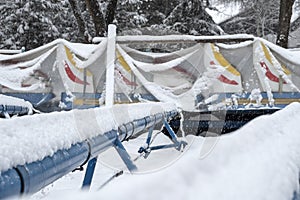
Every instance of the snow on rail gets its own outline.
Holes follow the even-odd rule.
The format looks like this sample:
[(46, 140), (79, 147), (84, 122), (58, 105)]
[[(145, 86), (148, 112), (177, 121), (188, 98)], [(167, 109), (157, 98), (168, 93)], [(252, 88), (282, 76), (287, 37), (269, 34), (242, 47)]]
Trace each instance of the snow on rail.
[(15, 166), (36, 161), (52, 155), (58, 150), (70, 148), (72, 144), (74, 144), (96, 136), (112, 130), (116, 130), (119, 125), (151, 115), (177, 109), (175, 105), (163, 103), (140, 103), (138, 104), (130, 104), (116, 105), (111, 108), (104, 108), (106, 107), (83, 110), (74, 110), (66, 112), (56, 112), (45, 114), (40, 114), (9, 119), (4, 119), (0, 120), (1, 139), (0, 142), (0, 173)]
[[(213, 41), (219, 41), (234, 40), (241, 41), (250, 40), (254, 40), (254, 36), (253, 35), (243, 34), (235, 34), (233, 35), (210, 36), (202, 36), (182, 35), (168, 35), (167, 37), (163, 35), (161, 36), (146, 35), (130, 36), (117, 36), (116, 40), (118, 44), (129, 43), (137, 42), (142, 43), (164, 42), (199, 42), (204, 41), (202, 42)], [(94, 38), (93, 39), (93, 43), (98, 43), (104, 40), (106, 38), (100, 37), (96, 37)]]

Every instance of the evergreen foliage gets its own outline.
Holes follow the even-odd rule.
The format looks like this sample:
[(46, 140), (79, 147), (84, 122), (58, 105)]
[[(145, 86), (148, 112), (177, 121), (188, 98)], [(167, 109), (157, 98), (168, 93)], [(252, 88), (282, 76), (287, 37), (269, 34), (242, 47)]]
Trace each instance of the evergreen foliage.
[(0, 6), (0, 35), (1, 37), (0, 48), (7, 48), (18, 49), (23, 46), (27, 49), (35, 48), (43, 44), (53, 41), (54, 39), (62, 37), (70, 40), (72, 38), (75, 28), (71, 22), (72, 16), (69, 12), (66, 2), (54, 0), (11, 0), (11, 1)]
[[(0, 4), (0, 49), (19, 49), (24, 46), (27, 50), (32, 49), (52, 41), (58, 38), (63, 38), (70, 41), (81, 42), (90, 42), (92, 37), (99, 36), (105, 36), (108, 23), (115, 23), (118, 28), (118, 34), (151, 34), (155, 35), (168, 34), (218, 35), (223, 33), (223, 29), (227, 34), (242, 33), (253, 34), (257, 36), (263, 37), (269, 34), (276, 35), (278, 29), (280, 0), (254, 0), (252, 1), (244, 0), (141, 0), (10, 0)], [(212, 18), (206, 11), (207, 8), (214, 9), (213, 5), (217, 2), (227, 3), (234, 2), (242, 6), (243, 10), (239, 15), (223, 22), (219, 25), (215, 24)], [(297, 24), (292, 29), (297, 29)]]

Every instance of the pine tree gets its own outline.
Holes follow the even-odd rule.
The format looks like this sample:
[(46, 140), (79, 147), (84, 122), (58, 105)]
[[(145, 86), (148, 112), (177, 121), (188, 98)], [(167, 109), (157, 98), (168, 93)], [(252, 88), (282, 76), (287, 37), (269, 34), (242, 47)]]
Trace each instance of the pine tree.
[(107, 0), (103, 1), (97, 0), (12, 0), (0, 6), (0, 48), (9, 48), (18, 49), (24, 46), (28, 49), (32, 49), (52, 41), (57, 38), (63, 38), (71, 41), (82, 42), (90, 42), (92, 37), (106, 35), (106, 31), (108, 23), (115, 23), (118, 27), (118, 32), (123, 32), (145, 28), (147, 28), (149, 34), (168, 34), (172, 33), (193, 34), (220, 34), (221, 32), (210, 16), (206, 13), (205, 8), (210, 5), (208, 0), (167, 0), (163, 1), (159, 0)]
[(77, 0), (69, 0), (69, 3), (74, 16), (76, 20), (78, 29), (77, 38), (79, 42), (85, 43), (89, 42), (89, 33), (87, 27), (87, 26), (83, 17), (82, 12), (80, 9), (80, 7)]
[(147, 22), (148, 20), (143, 12), (141, 8), (142, 4), (142, 0), (126, 0), (124, 1), (119, 1), (117, 8), (116, 15), (116, 23), (118, 27), (118, 30), (124, 31), (129, 29), (140, 28), (144, 26)]
[(69, 0), (69, 3), (77, 22), (79, 38), (85, 38), (80, 41), (86, 41), (90, 42), (92, 37), (101, 36), (105, 36), (107, 33), (107, 29), (108, 25), (114, 21), (115, 17), (115, 13), (118, 0), (106, 0), (108, 1), (88, 0), (82, 1), (76, 0)]
[(79, 41), (76, 33), (78, 30), (75, 22), (76, 20), (73, 14), (72, 13), (71, 7), (69, 5), (68, 0), (64, 0), (60, 1), (57, 1), (57, 5), (59, 5), (59, 12), (55, 13), (52, 14), (53, 23), (54, 23), (58, 30), (60, 34), (60, 36), (58, 37), (65, 39), (69, 41), (77, 42)]
[(171, 26), (170, 28), (184, 34), (203, 35), (218, 35), (222, 33), (222, 31), (214, 22), (212, 18), (205, 10), (204, 1), (196, 0), (183, 0), (177, 5), (164, 21), (165, 25)]
[(63, 1), (49, 0), (15, 0), (1, 6), (0, 13), (1, 41), (0, 48), (9, 48), (18, 49), (23, 46), (27, 49), (35, 48), (51, 41), (62, 36), (60, 30), (63, 30), (62, 22), (66, 22), (64, 14), (66, 14), (66, 9), (63, 4)]
[(164, 1), (158, 0), (149, 0), (145, 1), (137, 0), (127, 0), (118, 5), (117, 18), (118, 25), (122, 30), (147, 28), (147, 32), (155, 34), (162, 34), (171, 32), (176, 33), (200, 35), (212, 35), (221, 34), (221, 30), (214, 22), (209, 14), (205, 10), (206, 6), (209, 5), (209, 1), (197, 0), (168, 0)]

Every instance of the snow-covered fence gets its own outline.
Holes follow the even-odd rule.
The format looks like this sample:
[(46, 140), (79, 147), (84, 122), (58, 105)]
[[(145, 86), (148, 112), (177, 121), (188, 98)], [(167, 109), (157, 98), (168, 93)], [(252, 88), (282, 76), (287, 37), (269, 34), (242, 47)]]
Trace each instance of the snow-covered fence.
[(0, 156), (0, 198), (4, 198), (10, 196), (37, 192), (44, 187), (49, 184), (75, 169), (82, 166), (102, 152), (111, 147), (115, 147), (122, 159), (130, 170), (133, 170), (135, 167), (121, 142), (160, 123), (173, 117), (178, 114), (175, 106), (171, 104), (155, 103), (139, 103), (141, 104), (121, 105), (116, 105), (111, 108), (99, 108), (84, 110), (74, 110), (67, 112), (60, 112), (21, 117), (1, 121), (0, 126), (1, 130), (6, 130), (1, 133)]

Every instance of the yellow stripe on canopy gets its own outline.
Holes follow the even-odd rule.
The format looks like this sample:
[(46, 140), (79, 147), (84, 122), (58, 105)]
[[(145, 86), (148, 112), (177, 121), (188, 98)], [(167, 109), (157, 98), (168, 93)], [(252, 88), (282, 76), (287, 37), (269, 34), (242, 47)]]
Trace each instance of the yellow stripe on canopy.
[[(66, 54), (68, 59), (74, 67), (78, 70), (83, 73), (84, 69), (80, 68), (78, 68), (76, 63), (74, 59), (70, 49), (68, 47), (64, 46), (65, 48)], [(93, 74), (88, 70), (86, 70), (86, 75), (88, 76), (92, 76)]]
[(120, 51), (117, 51), (117, 57), (119, 61), (119, 62), (126, 71), (130, 72), (131, 70), (130, 66), (128, 64), (125, 60), (123, 56), (118, 52)]
[(217, 51), (215, 46), (213, 45), (215, 44), (211, 44), (211, 48), (212, 48), (215, 59), (219, 62), (219, 64), (223, 67), (228, 71), (237, 76), (240, 76), (240, 73), (227, 61), (219, 51)]
[[(274, 65), (272, 61), (272, 58), (270, 53), (268, 49), (264, 43), (262, 42), (261, 41), (261, 45), (263, 49), (264, 53), (265, 56), (268, 61), (273, 65)], [(292, 73), (286, 68), (287, 67), (281, 64), (282, 69), (283, 71), (286, 75), (290, 75)]]

